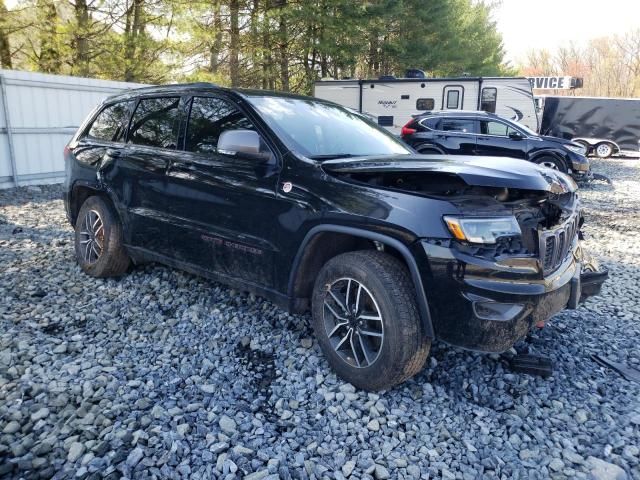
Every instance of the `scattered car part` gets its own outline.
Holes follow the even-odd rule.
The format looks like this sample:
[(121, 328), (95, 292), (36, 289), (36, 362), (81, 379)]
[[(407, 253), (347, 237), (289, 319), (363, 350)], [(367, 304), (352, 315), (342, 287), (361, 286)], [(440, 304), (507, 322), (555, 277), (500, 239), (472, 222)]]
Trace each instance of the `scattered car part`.
[(594, 354), (592, 358), (595, 362), (616, 372), (620, 375), (627, 380), (635, 382), (640, 384), (640, 370), (634, 368), (627, 365), (616, 362), (609, 359), (605, 357), (600, 355)]
[(509, 359), (509, 366), (512, 371), (522, 373), (539, 376), (546, 378), (550, 377), (553, 373), (553, 364), (550, 358), (532, 354), (517, 354)]

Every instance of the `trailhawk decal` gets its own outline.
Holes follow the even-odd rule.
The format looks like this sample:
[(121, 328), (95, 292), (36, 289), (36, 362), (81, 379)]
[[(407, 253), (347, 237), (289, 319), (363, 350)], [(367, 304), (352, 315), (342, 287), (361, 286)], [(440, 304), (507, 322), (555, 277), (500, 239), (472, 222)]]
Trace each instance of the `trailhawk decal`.
[(220, 237), (205, 235), (201, 235), (201, 238), (205, 241), (215, 246), (220, 247), (220, 246), (249, 253), (256, 255), (262, 255), (263, 251), (257, 248), (227, 240)]

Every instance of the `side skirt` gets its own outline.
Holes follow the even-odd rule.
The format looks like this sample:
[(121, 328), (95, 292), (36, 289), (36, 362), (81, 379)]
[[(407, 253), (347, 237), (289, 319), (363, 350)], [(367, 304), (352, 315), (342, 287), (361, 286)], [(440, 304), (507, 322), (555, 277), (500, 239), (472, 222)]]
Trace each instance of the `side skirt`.
[(185, 271), (231, 287), (239, 290), (246, 291), (265, 298), (285, 310), (289, 311), (290, 298), (286, 295), (263, 286), (235, 278), (218, 272), (214, 272), (189, 263), (174, 259), (148, 250), (140, 247), (136, 247), (125, 245), (125, 248), (136, 264), (150, 262), (154, 262)]

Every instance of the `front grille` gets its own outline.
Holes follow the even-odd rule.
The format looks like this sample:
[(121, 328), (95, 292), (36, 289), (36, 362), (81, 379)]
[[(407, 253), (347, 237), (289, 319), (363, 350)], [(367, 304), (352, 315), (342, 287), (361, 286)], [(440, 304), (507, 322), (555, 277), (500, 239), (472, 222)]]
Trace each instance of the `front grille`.
[(570, 252), (575, 237), (578, 233), (579, 219), (578, 215), (575, 215), (562, 225), (553, 229), (547, 230), (543, 230), (539, 232), (539, 257), (543, 266), (544, 273), (551, 272), (560, 266)]

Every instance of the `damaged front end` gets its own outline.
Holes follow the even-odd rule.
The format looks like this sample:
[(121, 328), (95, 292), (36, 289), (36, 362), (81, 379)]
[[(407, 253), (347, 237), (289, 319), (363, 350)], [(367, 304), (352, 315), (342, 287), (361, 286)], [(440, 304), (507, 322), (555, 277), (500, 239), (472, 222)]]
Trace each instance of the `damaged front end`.
[[(454, 228), (450, 228), (453, 239), (426, 239), (422, 242), (432, 270), (432, 286), (438, 293), (433, 303), (437, 311), (436, 330), (440, 338), (450, 343), (470, 349), (497, 352), (504, 351), (526, 335), (533, 326), (542, 327), (554, 315), (565, 308), (574, 309), (589, 296), (597, 294), (608, 275), (607, 271), (598, 267), (580, 245), (581, 234), (580, 229), (584, 220), (577, 194), (570, 190), (555, 193), (538, 191), (484, 189), (484, 201), (465, 195), (450, 199), (459, 209), (464, 219), (479, 216), (486, 218), (513, 218), (514, 228), (495, 232), (495, 239), (485, 234), (486, 242), (478, 243), (483, 237), (470, 237)], [(450, 292), (457, 291), (464, 300), (452, 302)], [(489, 195), (494, 201), (487, 201)]]
[(608, 274), (586, 254), (580, 244), (582, 236), (580, 229), (584, 221), (575, 183), (568, 176), (550, 170), (503, 159), (486, 165), (470, 160), (462, 164), (443, 162), (436, 164), (424, 161), (421, 165), (371, 163), (333, 169), (345, 179), (386, 189), (446, 200), (455, 207), (456, 214), (446, 215), (441, 219), (452, 235), (427, 237), (420, 240), (421, 247), (427, 259), (428, 268), (423, 276), (435, 331), (438, 338), (451, 344), (474, 350), (500, 352), (507, 350), (526, 335), (533, 326), (542, 327), (555, 314), (566, 308), (577, 308), (579, 302), (598, 293)]

